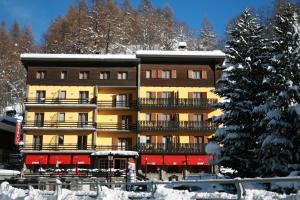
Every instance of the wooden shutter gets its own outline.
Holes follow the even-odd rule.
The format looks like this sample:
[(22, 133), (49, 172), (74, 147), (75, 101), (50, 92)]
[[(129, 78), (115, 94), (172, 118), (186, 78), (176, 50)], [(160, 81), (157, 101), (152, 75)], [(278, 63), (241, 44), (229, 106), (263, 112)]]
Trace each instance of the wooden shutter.
[(151, 98), (156, 98), (156, 92), (151, 92)]
[(133, 102), (132, 103), (133, 97), (134, 96), (130, 93), (128, 96), (128, 100), (127, 104), (129, 104), (126, 106), (131, 106)]
[(208, 71), (204, 70), (202, 72), (202, 79), (207, 79), (207, 72)]
[(162, 70), (157, 70), (157, 78), (162, 78)]
[(115, 149), (116, 151), (118, 143), (118, 138), (116, 137), (112, 137), (112, 143), (113, 149)]
[(157, 98), (161, 99), (162, 97), (162, 92), (157, 92)]
[(193, 70), (188, 70), (188, 78), (191, 79), (193, 78)]
[(188, 92), (188, 98), (191, 99), (193, 98), (193, 92)]
[(190, 144), (194, 144), (195, 143), (195, 139), (194, 136), (189, 136), (189, 142)]
[(118, 124), (122, 124), (122, 115), (118, 115)]
[(175, 69), (174, 68), (171, 72), (171, 76), (172, 80), (173, 78), (177, 78), (177, 74)]
[(113, 95), (112, 98), (112, 104), (114, 108), (116, 105), (116, 95)]
[(203, 99), (207, 99), (207, 93), (205, 92), (201, 92), (201, 98)]
[(151, 121), (156, 121), (157, 119), (157, 114), (155, 113), (151, 113)]
[(153, 69), (151, 71), (151, 78), (157, 78), (157, 70)]
[(157, 136), (157, 143), (163, 143), (163, 136)]
[(193, 113), (189, 113), (188, 116), (188, 121), (193, 121), (193, 116), (194, 114)]
[(151, 142), (152, 144), (156, 144), (156, 136), (150, 136), (151, 138)]

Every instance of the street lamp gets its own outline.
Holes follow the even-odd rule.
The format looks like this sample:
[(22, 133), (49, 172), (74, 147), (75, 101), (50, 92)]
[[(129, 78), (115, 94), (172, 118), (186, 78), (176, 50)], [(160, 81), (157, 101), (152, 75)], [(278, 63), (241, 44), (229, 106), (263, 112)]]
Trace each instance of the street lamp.
[[(108, 157), (108, 163), (109, 169), (110, 183), (112, 182), (112, 173), (111, 168), (112, 166), (111, 165), (113, 160), (113, 156), (111, 152), (109, 152)], [(111, 183), (110, 186), (111, 188)]]

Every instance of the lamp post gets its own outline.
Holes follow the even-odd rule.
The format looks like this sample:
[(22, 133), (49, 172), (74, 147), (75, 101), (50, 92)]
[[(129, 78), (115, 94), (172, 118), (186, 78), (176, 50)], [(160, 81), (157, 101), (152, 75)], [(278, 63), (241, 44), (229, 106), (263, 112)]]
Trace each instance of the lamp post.
[[(108, 156), (108, 160), (109, 172), (110, 184), (112, 181), (112, 173), (111, 168), (112, 166), (111, 165), (113, 160), (113, 156), (111, 152), (109, 152)], [(111, 184), (110, 187), (111, 189)]]

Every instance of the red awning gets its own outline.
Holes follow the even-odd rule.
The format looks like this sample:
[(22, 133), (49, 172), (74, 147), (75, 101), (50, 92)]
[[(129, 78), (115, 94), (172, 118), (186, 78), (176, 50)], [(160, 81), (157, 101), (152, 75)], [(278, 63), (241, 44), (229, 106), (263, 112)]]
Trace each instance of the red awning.
[(55, 164), (53, 165), (60, 164), (71, 164), (71, 155), (59, 154), (52, 154), (51, 156), (50, 154), (49, 164)]
[(80, 155), (73, 155), (72, 164), (85, 165), (90, 165), (91, 163), (90, 156), (88, 155), (82, 155), (78, 154)]
[(212, 156), (204, 155), (188, 155), (187, 158), (187, 164), (190, 165), (209, 165), (209, 160), (212, 160), (213, 158)]
[(167, 165), (186, 165), (186, 156), (184, 155), (165, 155), (164, 158), (164, 164)]
[(47, 165), (48, 163), (48, 155), (38, 154), (27, 154), (29, 155), (25, 155), (25, 164), (28, 165)]
[(163, 165), (163, 156), (161, 155), (141, 155), (141, 165)]

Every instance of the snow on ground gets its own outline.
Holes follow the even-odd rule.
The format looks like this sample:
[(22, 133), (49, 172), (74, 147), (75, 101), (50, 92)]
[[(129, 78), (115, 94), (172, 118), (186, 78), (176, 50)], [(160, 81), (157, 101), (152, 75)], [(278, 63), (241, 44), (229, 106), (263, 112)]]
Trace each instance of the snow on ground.
[[(171, 189), (167, 188), (163, 185), (158, 185), (157, 190), (154, 195), (154, 199), (161, 200), (181, 200), (206, 198), (211, 199), (236, 199), (236, 195), (216, 192), (212, 193), (200, 192), (191, 192)], [(52, 200), (57, 199), (57, 196), (49, 193), (31, 188), (27, 190), (19, 189), (10, 186), (7, 182), (3, 182), (0, 187), (0, 200), (10, 200), (14, 199), (23, 200), (36, 200), (34, 199), (43, 200)], [(300, 200), (300, 191), (296, 194), (287, 195), (285, 194), (279, 194), (272, 192), (267, 191), (260, 189), (246, 189), (246, 196), (245, 200), (277, 200), (281, 199), (290, 200)], [(103, 200), (125, 200), (130, 198), (128, 197), (142, 197), (145, 199), (151, 195), (151, 193), (142, 193), (128, 192), (118, 189), (113, 190), (106, 187), (102, 187), (102, 189), (99, 193), (98, 199)], [(71, 191), (66, 189), (62, 189), (62, 196), (58, 199), (65, 200), (89, 200), (96, 199), (91, 196), (87, 196), (88, 192), (78, 191)], [(95, 195), (95, 192), (89, 192), (90, 195)]]

